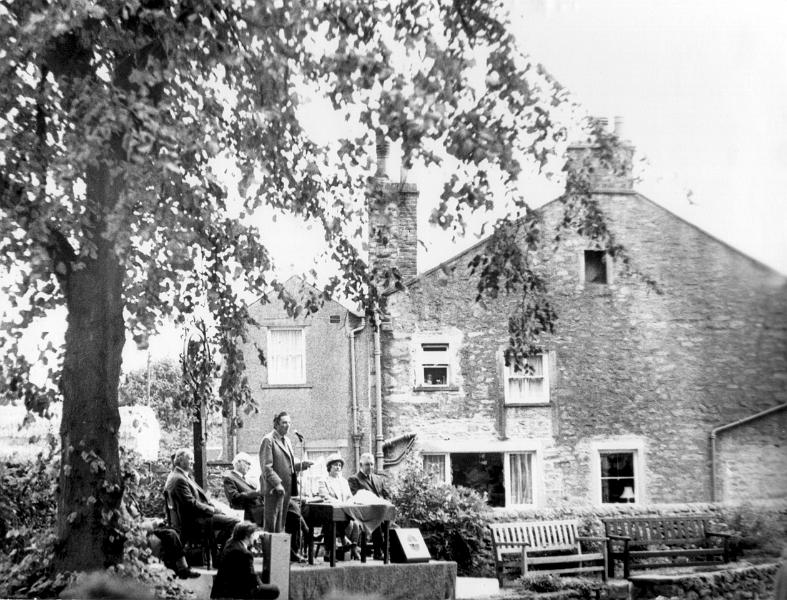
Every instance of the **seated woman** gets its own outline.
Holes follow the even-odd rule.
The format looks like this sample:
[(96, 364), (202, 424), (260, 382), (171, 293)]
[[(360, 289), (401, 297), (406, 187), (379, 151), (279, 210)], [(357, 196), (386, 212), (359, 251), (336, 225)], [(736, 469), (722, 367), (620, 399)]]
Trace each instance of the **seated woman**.
[[(348, 481), (342, 475), (344, 461), (339, 453), (334, 453), (327, 458), (326, 465), (328, 476), (320, 481), (319, 485), (318, 494), (327, 501), (339, 503), (349, 502), (352, 497)], [(337, 537), (341, 540), (342, 550), (351, 549), (351, 558), (358, 559), (357, 547), (360, 531), (358, 523), (351, 519), (342, 524), (337, 523)]]
[(253, 558), (250, 548), (252, 540), (252, 534), (259, 528), (253, 523), (244, 521), (236, 524), (233, 530), (230, 540), (223, 549), (211, 593), (211, 598), (244, 599), (274, 599), (279, 597), (279, 588), (275, 585), (263, 584), (254, 569)]

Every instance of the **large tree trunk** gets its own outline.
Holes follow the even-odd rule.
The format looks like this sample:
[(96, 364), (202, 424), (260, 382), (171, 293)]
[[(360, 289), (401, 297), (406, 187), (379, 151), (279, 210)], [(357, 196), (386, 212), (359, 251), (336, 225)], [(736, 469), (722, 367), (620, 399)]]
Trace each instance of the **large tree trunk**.
[(123, 535), (118, 529), (119, 511), (123, 490), (118, 451), (119, 412), (118, 407), (118, 391), (124, 334), (122, 288), (123, 269), (114, 249), (113, 241), (105, 239), (105, 216), (115, 204), (119, 187), (112, 182), (107, 167), (101, 164), (88, 170), (86, 181), (89, 205), (98, 208), (90, 236), (95, 244), (95, 255), (83, 259), (84, 266), (68, 270), (63, 279), (68, 311), (68, 324), (61, 387), (64, 402), (60, 432), (62, 445), (58, 500), (57, 533), (57, 558), (59, 570), (87, 570), (101, 568), (122, 561)]

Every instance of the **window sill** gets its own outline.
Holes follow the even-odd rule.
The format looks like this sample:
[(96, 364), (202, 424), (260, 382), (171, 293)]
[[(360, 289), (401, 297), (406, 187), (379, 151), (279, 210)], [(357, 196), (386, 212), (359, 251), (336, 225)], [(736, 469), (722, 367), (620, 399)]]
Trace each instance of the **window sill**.
[(313, 384), (304, 383), (299, 384), (262, 384), (260, 387), (263, 389), (309, 389), (313, 388)]
[(503, 404), (506, 407), (547, 407), (551, 406), (551, 402), (529, 403), (519, 403), (507, 402)]
[(454, 392), (459, 391), (459, 386), (451, 385), (444, 386), (415, 386), (412, 391), (421, 392), (434, 392), (445, 391)]

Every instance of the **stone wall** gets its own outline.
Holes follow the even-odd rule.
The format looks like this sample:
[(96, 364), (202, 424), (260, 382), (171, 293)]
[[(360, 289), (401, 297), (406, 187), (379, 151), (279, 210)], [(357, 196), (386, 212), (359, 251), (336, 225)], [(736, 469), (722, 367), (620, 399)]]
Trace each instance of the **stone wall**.
[(636, 575), (631, 578), (631, 600), (647, 600), (661, 598), (695, 600), (705, 599), (722, 600), (764, 600), (772, 598), (775, 575), (778, 569), (778, 564), (766, 564), (733, 568), (715, 572), (678, 575), (662, 575), (658, 574)]
[[(709, 433), (713, 429), (787, 401), (787, 287), (784, 277), (748, 258), (639, 195), (600, 195), (600, 204), (617, 238), (629, 252), (633, 274), (614, 262), (609, 285), (584, 283), (581, 270), (584, 250), (593, 248), (587, 239), (565, 234), (559, 248), (547, 243), (537, 266), (549, 283), (550, 299), (558, 314), (557, 332), (542, 339), (550, 360), (550, 402), (542, 405), (505, 407), (502, 351), (508, 342), (507, 317), (513, 313), (516, 297), (475, 302), (476, 289), (468, 265), (477, 248), (423, 275), (405, 291), (390, 297), (391, 330), (383, 333), (383, 381), (385, 438), (418, 430), (417, 450), (428, 452), (535, 452), (537, 505), (565, 502), (577, 505), (600, 504), (599, 452), (621, 450), (636, 453), (637, 503), (696, 502), (711, 500)], [(776, 414), (726, 436), (722, 442), (724, 491), (737, 499), (783, 495), (787, 486), (787, 470), (778, 467), (787, 446), (787, 433), (782, 416)], [(450, 339), (452, 362), (451, 385), (441, 389), (418, 389), (413, 352), (422, 339)], [(550, 236), (561, 216), (560, 203), (554, 202), (543, 208), (545, 235)], [(636, 271), (658, 282), (658, 291), (647, 285)], [(739, 436), (747, 443), (735, 445)]]
[[(579, 519), (579, 535), (604, 536), (603, 518), (621, 516), (648, 516), (704, 514), (711, 515), (711, 522), (721, 531), (733, 533), (734, 537), (733, 545), (740, 545), (741, 538), (750, 538), (755, 543), (764, 543), (770, 551), (769, 557), (776, 558), (782, 546), (787, 544), (787, 501), (764, 501), (746, 505), (707, 503), (658, 504), (646, 506), (620, 504), (597, 507), (556, 506), (545, 509), (492, 510), (487, 516), (491, 522), (541, 521), (546, 520)], [(476, 564), (478, 570), (472, 575), (494, 577), (494, 561), (491, 538), (487, 533), (482, 543)], [(743, 559), (761, 557), (761, 549), (748, 547), (741, 550)], [(767, 540), (756, 539), (761, 527), (759, 523), (765, 524), (774, 538)]]

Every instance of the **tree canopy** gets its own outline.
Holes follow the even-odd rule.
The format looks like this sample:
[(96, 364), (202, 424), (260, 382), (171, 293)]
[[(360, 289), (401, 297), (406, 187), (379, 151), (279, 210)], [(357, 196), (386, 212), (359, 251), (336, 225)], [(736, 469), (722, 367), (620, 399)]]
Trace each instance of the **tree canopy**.
[[(0, 100), (0, 265), (11, 274), (3, 289), (19, 307), (19, 317), (5, 327), (1, 384), (6, 396), (22, 398), (30, 409), (42, 410), (54, 396), (63, 396), (62, 463), (58, 497), (58, 558), (61, 568), (90, 568), (120, 560), (123, 536), (116, 523), (123, 486), (117, 461), (118, 383), (126, 328), (141, 347), (165, 317), (184, 322), (197, 308), (206, 307), (216, 323), (226, 376), (221, 387), (232, 397), (249, 400), (242, 376), (244, 359), (237, 347), (249, 318), (242, 298), (286, 293), (271, 275), (271, 261), (254, 219), (265, 206), (319, 222), (339, 271), (319, 297), (288, 303), (294, 312), (317, 310), (320, 300), (338, 292), (376, 310), (375, 278), (392, 276), (369, 271), (357, 247), (358, 213), (376, 198), (369, 158), (378, 132), (402, 144), (405, 164), (439, 165), (448, 157), (459, 166), (445, 186), (432, 221), (462, 231), (468, 212), (489, 208), (495, 202), (492, 180), (501, 182), (505, 200), (526, 213), (528, 207), (517, 182), (525, 159), (543, 166), (565, 133), (551, 113), (566, 98), (560, 87), (519, 49), (501, 1), (428, 0), (178, 0), (0, 0), (0, 71), (4, 85)], [(49, 364), (51, 386), (33, 385), (29, 365), (17, 347), (18, 339), (36, 318), (59, 306), (66, 306), (68, 325), (64, 346)], [(318, 143), (303, 122), (304, 104), (314, 97), (324, 99), (347, 124), (346, 134), (328, 144)], [(229, 182), (216, 174), (220, 160), (236, 165), (237, 181)], [(524, 266), (513, 256), (514, 271)]]

